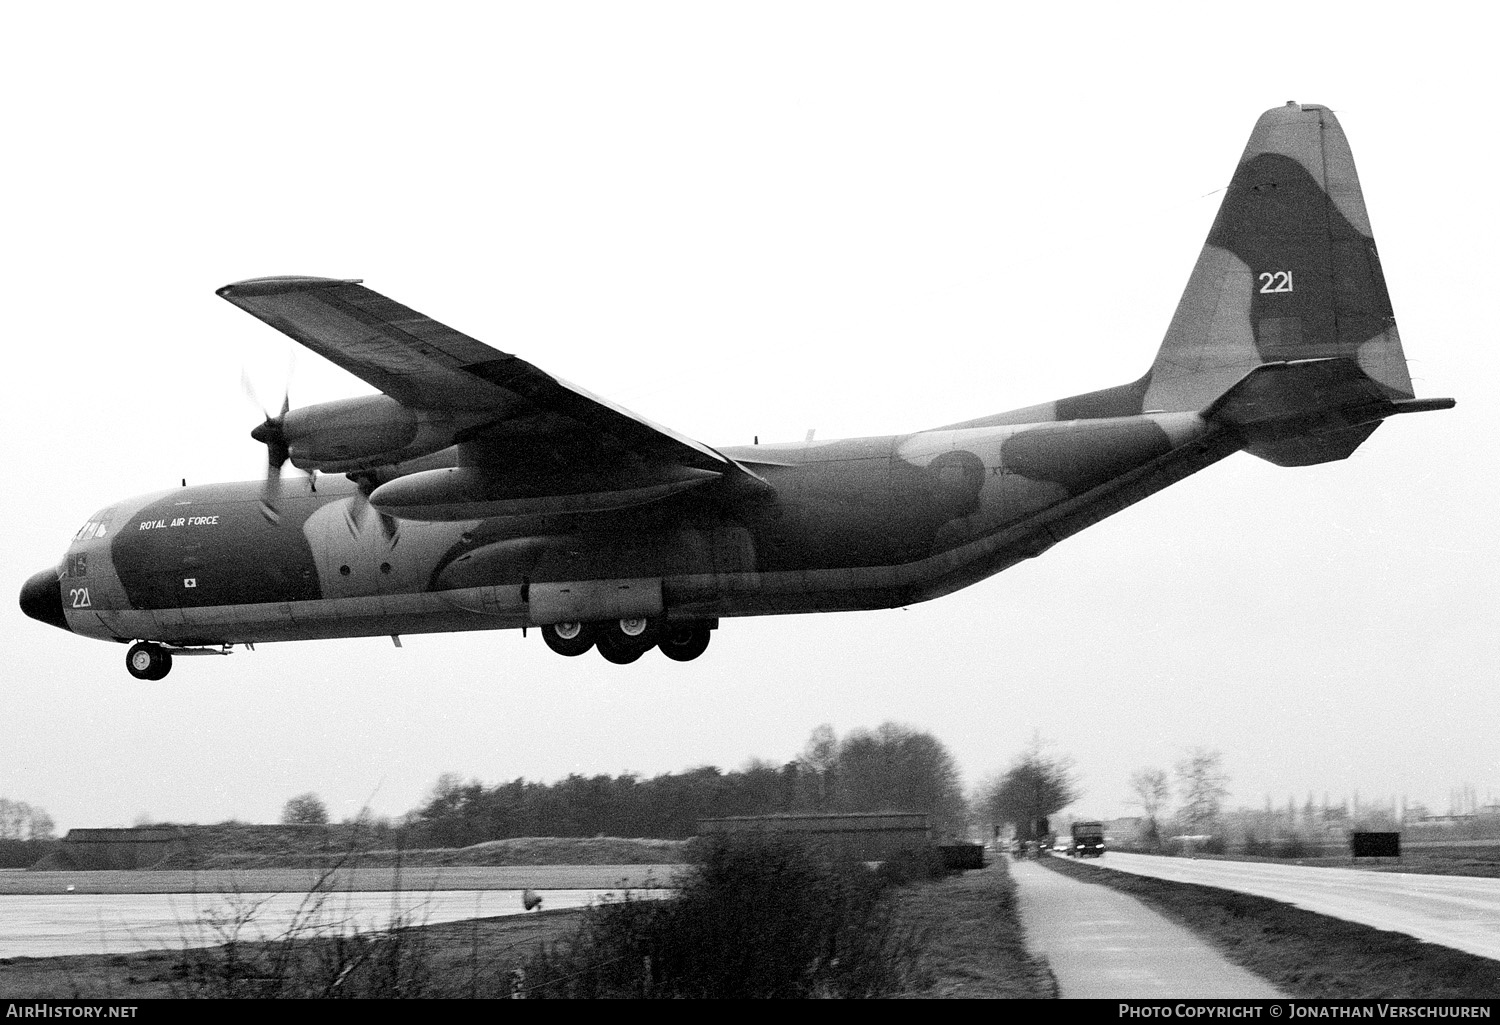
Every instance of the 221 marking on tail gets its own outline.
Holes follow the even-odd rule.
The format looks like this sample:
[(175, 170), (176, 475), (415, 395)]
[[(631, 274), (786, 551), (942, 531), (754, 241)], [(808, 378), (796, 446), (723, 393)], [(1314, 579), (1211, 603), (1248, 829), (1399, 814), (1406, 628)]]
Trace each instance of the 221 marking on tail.
[[(139, 679), (162, 679), (176, 655), (221, 653), (240, 643), (536, 626), (557, 653), (577, 656), (595, 647), (610, 662), (630, 663), (654, 647), (678, 662), (697, 658), (724, 617), (896, 607), (938, 597), (1038, 555), (1062, 539), (1240, 449), (1285, 467), (1345, 459), (1390, 415), (1452, 407), (1453, 399), (1415, 399), (1349, 147), (1335, 116), (1322, 106), (1287, 104), (1259, 118), (1153, 365), (1135, 382), (961, 423), (889, 437), (715, 448), (668, 430), (365, 288), (357, 281), (288, 276), (244, 281), (221, 288), (219, 295), (380, 389), (381, 395), (281, 410), (251, 432), (269, 451), (267, 481), (187, 487), (114, 503), (87, 520), (58, 567), (33, 575), (20, 593), (26, 615), (84, 636), (131, 644), (126, 668)], [(333, 476), (283, 489), (279, 471), (285, 461)]]

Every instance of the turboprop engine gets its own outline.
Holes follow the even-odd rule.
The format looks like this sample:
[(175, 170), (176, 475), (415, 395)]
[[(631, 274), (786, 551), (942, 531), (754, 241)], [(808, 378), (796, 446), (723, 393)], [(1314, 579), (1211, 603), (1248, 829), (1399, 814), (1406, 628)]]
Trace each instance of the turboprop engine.
[(446, 416), (413, 411), (386, 395), (373, 395), (294, 408), (261, 426), (283, 446), (287, 458), (299, 469), (335, 473), (355, 472), (402, 461), (438, 451), (453, 444), (452, 427)]

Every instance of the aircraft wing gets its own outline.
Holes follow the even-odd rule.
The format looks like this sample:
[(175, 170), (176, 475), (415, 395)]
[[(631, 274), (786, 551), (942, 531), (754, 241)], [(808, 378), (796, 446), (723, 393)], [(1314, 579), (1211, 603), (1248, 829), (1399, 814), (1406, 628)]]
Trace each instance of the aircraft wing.
[(229, 284), (216, 293), (412, 409), (460, 414), (469, 427), (464, 432), (467, 459), (502, 470), (543, 463), (555, 466), (625, 460), (755, 475), (708, 446), (667, 429), (400, 304), (354, 281), (309, 277), (268, 277)]

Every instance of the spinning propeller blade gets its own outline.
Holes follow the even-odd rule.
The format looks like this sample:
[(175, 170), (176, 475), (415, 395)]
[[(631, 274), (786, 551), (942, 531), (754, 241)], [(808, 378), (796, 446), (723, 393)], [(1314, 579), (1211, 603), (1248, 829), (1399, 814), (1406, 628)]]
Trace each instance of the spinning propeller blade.
[(284, 423), (289, 407), (289, 392), (284, 394), (280, 414), (274, 417), (267, 413), (266, 419), (251, 432), (251, 438), (266, 446), (268, 462), (266, 480), (260, 504), (261, 514), (272, 524), (279, 523), (280, 515), (276, 504), (280, 496), (282, 467), (289, 458), (289, 444), (285, 438)]

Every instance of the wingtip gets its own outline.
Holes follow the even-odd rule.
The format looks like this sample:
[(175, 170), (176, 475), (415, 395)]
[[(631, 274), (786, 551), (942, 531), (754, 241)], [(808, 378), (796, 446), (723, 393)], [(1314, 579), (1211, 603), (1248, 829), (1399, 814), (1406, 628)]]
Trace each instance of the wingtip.
[(362, 279), (338, 279), (308, 276), (272, 276), (242, 280), (217, 289), (216, 294), (225, 298), (262, 296), (314, 290), (338, 285), (362, 283)]

